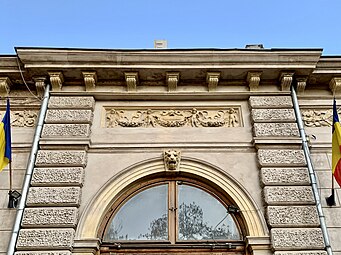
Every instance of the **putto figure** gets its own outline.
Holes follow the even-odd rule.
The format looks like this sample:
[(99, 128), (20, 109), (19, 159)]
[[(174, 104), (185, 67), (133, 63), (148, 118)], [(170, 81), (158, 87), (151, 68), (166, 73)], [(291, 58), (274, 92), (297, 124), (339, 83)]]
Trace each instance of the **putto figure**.
[(178, 171), (179, 169), (180, 162), (181, 158), (181, 152), (176, 150), (165, 150), (163, 154), (164, 158), (164, 162), (166, 170), (173, 171)]

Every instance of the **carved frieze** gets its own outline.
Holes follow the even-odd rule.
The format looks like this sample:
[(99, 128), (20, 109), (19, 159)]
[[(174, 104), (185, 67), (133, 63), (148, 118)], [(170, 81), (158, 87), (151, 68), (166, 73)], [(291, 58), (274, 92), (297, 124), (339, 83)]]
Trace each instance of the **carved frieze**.
[(30, 187), (27, 199), (27, 205), (32, 206), (36, 205), (49, 206), (79, 206), (80, 200), (81, 191), (79, 187)]
[(72, 245), (74, 237), (74, 233), (75, 233), (74, 229), (21, 229), (19, 233), (17, 244), (17, 249), (20, 250), (34, 249), (35, 250), (60, 249), (70, 249)]
[(290, 96), (265, 96), (267, 97), (261, 96), (250, 96), (249, 101), (252, 108), (291, 108), (293, 107), (292, 100)]
[(179, 168), (181, 157), (181, 152), (178, 150), (165, 150), (163, 153), (163, 154), (165, 169), (169, 171), (175, 171), (179, 170)]
[[(15, 111), (12, 110), (10, 114), (11, 122), (11, 126), (14, 127), (33, 127), (35, 126), (38, 114), (38, 111), (33, 110), (29, 110)], [(1, 114), (2, 116), (1, 117), (2, 119), (5, 113), (6, 112), (2, 112)]]
[(37, 166), (83, 166), (83, 168), (86, 164), (86, 160), (87, 160), (85, 151), (57, 151), (39, 150), (37, 154), (36, 165)]
[(74, 97), (56, 96), (52, 96), (49, 100), (49, 109), (57, 108), (58, 109), (93, 109), (95, 104), (95, 101), (93, 97)]
[(106, 122), (105, 126), (108, 128), (117, 127), (185, 127), (238, 127), (242, 126), (240, 111), (239, 107), (230, 107), (222, 110), (204, 109), (160, 109), (132, 110), (134, 109), (106, 109)]
[(305, 158), (303, 150), (298, 150), (284, 149), (280, 150), (276, 149), (261, 149), (259, 150), (258, 151), (258, 156), (259, 162), (261, 166), (305, 166), (306, 164)]
[(93, 115), (93, 114), (91, 110), (65, 110), (49, 109), (47, 112), (46, 119), (46, 123), (91, 123)]
[[(302, 116), (302, 120), (304, 121), (305, 126), (310, 127), (332, 126), (333, 120), (333, 114), (332, 109), (302, 109), (301, 112)], [(340, 114), (340, 111), (337, 112)]]
[(272, 228), (271, 231), (271, 236), (273, 248), (276, 250), (297, 250), (324, 249), (324, 245), (322, 232), (320, 228)]
[(309, 185), (310, 181), (310, 180), (307, 168), (294, 168), (290, 167), (292, 168), (262, 168), (261, 171), (261, 179), (263, 184), (266, 185)]
[(296, 118), (295, 119), (295, 114), (293, 109), (252, 109), (251, 114), (251, 116), (254, 122), (295, 122)]
[(254, 123), (253, 128), (254, 126), (254, 135), (257, 137), (284, 137), (282, 136), (291, 137), (299, 137), (299, 131), (296, 123)]
[(315, 202), (313, 195), (312, 190), (310, 186), (290, 186), (276, 187), (266, 186), (264, 189), (264, 194), (265, 202), (269, 205), (286, 205), (286, 204), (290, 205), (295, 204), (299, 205), (300, 204), (304, 205), (309, 204), (314, 204)]
[(49, 186), (64, 186), (68, 185), (81, 186), (83, 182), (84, 175), (84, 171), (83, 168), (79, 167), (74, 167), (72, 168), (35, 168), (32, 177), (31, 184), (34, 186), (48, 185)]
[(88, 124), (45, 124), (43, 128), (42, 135), (42, 137), (88, 137), (90, 133), (90, 125)]
[(77, 223), (78, 219), (78, 209), (75, 207), (63, 207), (49, 208), (46, 207), (42, 208), (26, 208), (23, 215), (22, 226), (27, 227), (75, 227)]

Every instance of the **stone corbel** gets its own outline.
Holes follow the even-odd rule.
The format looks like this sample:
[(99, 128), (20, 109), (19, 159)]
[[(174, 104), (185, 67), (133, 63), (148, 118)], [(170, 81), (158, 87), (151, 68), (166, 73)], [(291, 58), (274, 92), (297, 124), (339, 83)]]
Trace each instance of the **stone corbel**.
[(62, 72), (49, 72), (50, 80), (52, 86), (52, 90), (55, 91), (61, 91), (64, 80)]
[(11, 84), (12, 86), (11, 80), (7, 77), (0, 77), (0, 95), (1, 97), (5, 97), (9, 95), (10, 89)]
[(247, 79), (248, 84), (250, 89), (250, 91), (254, 91), (258, 90), (259, 85), (260, 83), (262, 72), (248, 72)]
[(219, 72), (207, 72), (206, 79), (207, 84), (208, 82), (208, 91), (215, 91), (219, 82), (220, 74)]
[(294, 72), (285, 72), (281, 73), (279, 80), (280, 80), (281, 86), (281, 90), (284, 91), (290, 91), (290, 87), (292, 83), (294, 74)]
[(84, 79), (84, 80), (86, 91), (94, 91), (96, 86), (97, 79), (97, 75), (96, 72), (82, 72)]
[(297, 90), (298, 94), (303, 94), (305, 90), (307, 81), (307, 77), (301, 77), (296, 79), (297, 83)]
[(129, 92), (136, 91), (136, 89), (138, 81), (138, 72), (125, 72), (125, 78), (127, 86), (127, 91)]
[(179, 72), (170, 72), (166, 74), (166, 80), (168, 88), (168, 90), (169, 92), (174, 91), (178, 90), (177, 89), (177, 85), (179, 80)]
[(46, 77), (34, 77), (33, 79), (35, 83), (37, 93), (38, 97), (43, 97), (45, 89), (46, 83), (46, 79), (47, 81)]
[(331, 90), (334, 95), (337, 94), (339, 94), (341, 90), (341, 77), (336, 77), (332, 78), (329, 84), (329, 86)]

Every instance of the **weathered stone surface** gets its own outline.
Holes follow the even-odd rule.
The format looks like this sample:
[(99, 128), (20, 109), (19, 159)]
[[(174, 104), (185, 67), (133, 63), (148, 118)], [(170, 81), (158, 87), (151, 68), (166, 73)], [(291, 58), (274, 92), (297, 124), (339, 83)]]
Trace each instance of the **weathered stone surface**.
[(250, 104), (252, 108), (289, 108), (293, 107), (292, 100), (290, 96), (269, 96), (265, 97), (261, 96), (251, 96), (249, 100)]
[(319, 221), (316, 206), (267, 206), (267, 212), (268, 224), (272, 227), (319, 227)]
[(85, 167), (86, 165), (86, 152), (84, 151), (57, 151), (39, 150), (37, 155), (36, 162), (36, 166), (81, 166)]
[(314, 199), (312, 190), (310, 186), (294, 186), (274, 187), (270, 187), (268, 186), (264, 188), (264, 192), (265, 202), (270, 205), (275, 205), (296, 204), (314, 204)]
[(31, 187), (28, 194), (27, 201), (27, 205), (31, 205), (34, 206), (38, 205), (51, 206), (79, 206), (80, 200), (81, 191), (79, 187), (54, 187), (56, 188), (48, 187)]
[(72, 168), (35, 168), (32, 177), (31, 183), (33, 186), (46, 185), (48, 186), (73, 185), (81, 186), (83, 182), (84, 176), (84, 172), (83, 168), (79, 167), (76, 167)]
[(42, 135), (42, 137), (88, 137), (90, 133), (90, 125), (88, 124), (45, 124), (43, 128)]
[(309, 174), (307, 168), (262, 168), (261, 171), (261, 179), (263, 184), (266, 185), (308, 185), (310, 182)]
[(259, 150), (258, 151), (258, 156), (259, 162), (261, 166), (305, 166), (306, 164), (305, 158), (303, 150), (292, 150), (288, 149), (280, 150), (271, 150), (261, 149)]
[(40, 227), (75, 227), (77, 223), (78, 217), (78, 209), (75, 207), (68, 208), (67, 206), (62, 208), (26, 208), (23, 215), (22, 226), (27, 227), (37, 226)]
[(327, 255), (327, 252), (322, 250), (320, 251), (278, 251), (274, 252), (274, 255)]
[(15, 252), (15, 255), (71, 255), (71, 252), (69, 251), (22, 251), (18, 252)]
[(294, 110), (292, 109), (252, 109), (251, 114), (252, 120), (255, 122), (295, 122), (295, 117)]
[(254, 135), (257, 137), (276, 137), (280, 136), (291, 137), (299, 137), (299, 133), (298, 128), (296, 123), (254, 123)]
[(72, 245), (75, 231), (72, 229), (23, 229), (20, 230), (17, 244), (17, 249), (20, 250), (39, 249), (37, 250), (50, 249), (70, 249)]
[(47, 111), (47, 114), (45, 119), (46, 123), (91, 123), (93, 115), (93, 114), (91, 110), (56, 110), (52, 109)]
[(93, 97), (66, 97), (54, 96), (50, 98), (49, 103), (49, 108), (59, 108), (78, 109), (93, 109), (95, 104), (95, 101)]
[(302, 250), (307, 249), (305, 250), (316, 249), (323, 249), (324, 245), (322, 233), (321, 229), (317, 228), (272, 228), (271, 231), (271, 236), (273, 248), (276, 250)]

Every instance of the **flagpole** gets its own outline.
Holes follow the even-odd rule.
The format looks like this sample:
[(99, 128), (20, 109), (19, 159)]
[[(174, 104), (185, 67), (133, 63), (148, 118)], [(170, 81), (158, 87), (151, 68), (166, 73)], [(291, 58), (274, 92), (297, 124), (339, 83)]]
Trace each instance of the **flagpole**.
[(12, 169), (11, 160), (9, 163), (9, 185), (10, 183), (9, 187), (11, 193), (13, 189), (12, 178)]

